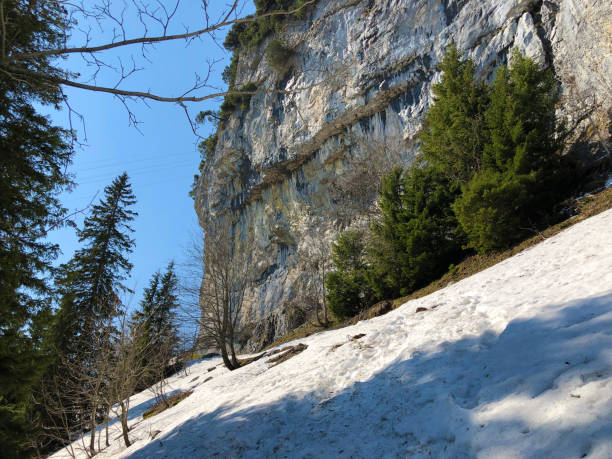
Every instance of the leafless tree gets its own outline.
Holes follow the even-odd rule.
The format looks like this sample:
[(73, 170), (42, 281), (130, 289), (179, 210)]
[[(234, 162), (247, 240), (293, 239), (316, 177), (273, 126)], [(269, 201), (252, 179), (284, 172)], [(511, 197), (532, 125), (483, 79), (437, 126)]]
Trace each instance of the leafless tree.
[(309, 278), (309, 285), (301, 290), (300, 294), (297, 300), (302, 309), (312, 318), (317, 325), (325, 327), (329, 324), (329, 312), (326, 299), (325, 279), (330, 268), (331, 262), (331, 245), (329, 241), (324, 238), (315, 238), (307, 236), (303, 238), (298, 249), (297, 256), (300, 261), (300, 265), (304, 268)]
[(401, 144), (393, 143), (388, 139), (380, 140), (359, 136), (353, 133), (346, 133), (344, 137), (344, 157), (351, 157), (350, 168), (339, 175), (331, 182), (330, 190), (331, 198), (334, 204), (335, 214), (340, 224), (340, 229), (350, 226), (355, 220), (364, 216), (369, 220), (376, 218), (378, 214), (376, 199), (379, 193), (383, 176), (392, 168), (402, 163), (401, 153), (403, 149)]
[(235, 343), (246, 292), (252, 280), (253, 267), (250, 259), (253, 246), (252, 239), (249, 234), (240, 234), (238, 227), (233, 223), (229, 217), (224, 217), (208, 223), (205, 227), (204, 274), (199, 293), (201, 336), (213, 343), (220, 352), (227, 368), (231, 370), (238, 368), (240, 364), (236, 356)]
[(114, 349), (114, 356), (110, 373), (109, 386), (107, 402), (120, 421), (123, 439), (126, 447), (132, 446), (129, 437), (128, 417), (130, 406), (130, 398), (137, 390), (142, 381), (146, 380), (149, 369), (142, 364), (145, 357), (149, 357), (154, 354), (151, 344), (146, 335), (143, 321), (128, 327), (127, 313), (124, 309), (119, 319), (120, 327), (120, 334)]
[[(108, 401), (114, 363), (114, 345), (111, 340), (114, 328), (111, 317), (95, 322), (95, 333), (82, 342), (80, 358), (73, 358), (69, 355), (62, 355), (58, 372), (42, 382), (42, 401), (51, 423), (44, 426), (47, 439), (65, 445), (70, 455), (75, 454), (75, 446), (68, 443), (79, 437), (82, 449), (89, 457), (96, 455), (96, 434), (98, 426), (107, 421), (110, 408)], [(100, 448), (101, 436), (98, 436), (98, 452)], [(83, 435), (89, 430), (89, 437)], [(106, 445), (109, 444), (107, 433)], [(84, 444), (87, 438), (88, 444)]]
[[(186, 103), (199, 102), (224, 96), (227, 92), (211, 84), (209, 80), (218, 61), (209, 60), (207, 68), (195, 76), (192, 84), (179, 89), (176, 94), (160, 94), (143, 87), (134, 89), (125, 87), (134, 75), (145, 70), (151, 63), (151, 52), (153, 47), (180, 40), (188, 46), (195, 40), (208, 39), (215, 46), (220, 47), (216, 34), (236, 24), (245, 24), (259, 19), (243, 15), (248, 0), (229, 0), (219, 9), (220, 1), (212, 9), (208, 0), (55, 0), (35, 0), (27, 2), (27, 6), (21, 13), (37, 18), (49, 18), (49, 6), (58, 9), (64, 24), (56, 26), (60, 37), (59, 44), (41, 49), (23, 51), (13, 42), (15, 38), (9, 33), (15, 20), (12, 0), (0, 0), (0, 72), (2, 76), (36, 88), (47, 85), (75, 88), (112, 95), (126, 108), (131, 122), (137, 122), (128, 102), (137, 101), (146, 102), (150, 101), (175, 103), (181, 106), (191, 122)], [(84, 74), (58, 67), (52, 72), (38, 72), (37, 60), (50, 59), (58, 64), (68, 57), (81, 58), (80, 66), (91, 70)], [(274, 11), (262, 14), (258, 17), (293, 15), (314, 4), (317, 0), (307, 0), (302, 5), (288, 11)], [(185, 24), (182, 12), (193, 1), (199, 5), (200, 15), (191, 15), (192, 23)], [(258, 91), (231, 91), (235, 94), (254, 94)], [(69, 112), (80, 117), (65, 99)]]

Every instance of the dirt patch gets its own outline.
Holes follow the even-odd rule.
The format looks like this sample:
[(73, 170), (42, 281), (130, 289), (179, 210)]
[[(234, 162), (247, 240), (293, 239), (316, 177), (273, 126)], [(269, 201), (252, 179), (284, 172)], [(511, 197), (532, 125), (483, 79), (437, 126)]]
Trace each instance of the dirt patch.
[(284, 348), (279, 351), (277, 356), (269, 360), (265, 363), (272, 363), (272, 366), (276, 366), (283, 362), (284, 362), (304, 351), (308, 346), (301, 343), (294, 346), (289, 346)]
[(240, 360), (239, 361), (240, 367), (243, 367), (260, 359), (269, 354), (265, 352), (260, 354), (253, 357), (248, 358)]
[(385, 300), (378, 303), (363, 311), (356, 316), (342, 323), (342, 327), (353, 325), (363, 320), (368, 320), (377, 317), (381, 316), (389, 312), (393, 309), (393, 302)]
[(143, 420), (153, 416), (158, 414), (174, 406), (189, 396), (194, 392), (192, 391), (188, 391), (184, 392), (180, 392), (169, 397), (164, 401), (158, 403), (143, 413)]
[(418, 307), (415, 312), (418, 313), (428, 311), (429, 309), (425, 307)]

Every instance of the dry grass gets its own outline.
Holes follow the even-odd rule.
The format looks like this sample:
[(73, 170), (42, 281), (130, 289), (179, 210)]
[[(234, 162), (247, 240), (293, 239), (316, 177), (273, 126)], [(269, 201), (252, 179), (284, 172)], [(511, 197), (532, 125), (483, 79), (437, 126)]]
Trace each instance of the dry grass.
[(187, 391), (185, 392), (180, 392), (169, 397), (164, 401), (158, 403), (143, 413), (143, 419), (146, 419), (158, 414), (174, 406), (189, 396), (194, 392), (190, 391)]
[(301, 343), (294, 346), (290, 346), (279, 350), (274, 352), (274, 354), (279, 354), (275, 357), (270, 359), (265, 363), (271, 363), (275, 366), (281, 363), (286, 361), (304, 351), (308, 346)]

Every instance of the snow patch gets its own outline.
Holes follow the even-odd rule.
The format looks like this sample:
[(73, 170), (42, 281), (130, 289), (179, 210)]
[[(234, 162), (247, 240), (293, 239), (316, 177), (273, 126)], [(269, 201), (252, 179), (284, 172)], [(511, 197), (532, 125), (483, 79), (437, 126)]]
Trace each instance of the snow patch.
[[(275, 367), (264, 358), (230, 373), (215, 359), (197, 362), (168, 380), (170, 391), (193, 390), (193, 394), (174, 407), (143, 421), (142, 412), (152, 404), (152, 395), (148, 390), (131, 398), (132, 447), (126, 449), (118, 438), (99, 457), (407, 457), (571, 457), (612, 458), (612, 210), (583, 222), (487, 270), (377, 318), (284, 345), (307, 344), (306, 350)], [(210, 381), (204, 382), (212, 365), (219, 365)], [(113, 424), (111, 438), (119, 437), (119, 424)], [(65, 450), (52, 457), (66, 457)], [(365, 333), (358, 341), (350, 338)], [(417, 307), (428, 309), (415, 314)]]

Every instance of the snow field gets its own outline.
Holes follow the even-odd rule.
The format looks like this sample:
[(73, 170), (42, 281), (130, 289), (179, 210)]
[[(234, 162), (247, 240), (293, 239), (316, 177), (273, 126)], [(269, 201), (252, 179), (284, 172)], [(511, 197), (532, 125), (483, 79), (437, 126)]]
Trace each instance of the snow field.
[[(192, 395), (167, 411), (143, 421), (141, 413), (154, 403), (148, 390), (131, 398), (132, 447), (124, 449), (118, 423), (113, 424), (113, 444), (100, 457), (315, 457), (469, 457), (492, 458), (541, 457), (612, 458), (612, 210), (573, 226), (562, 233), (491, 268), (419, 300), (414, 300), (385, 315), (347, 328), (326, 332), (296, 341), (309, 345), (304, 352), (273, 368), (266, 357), (231, 373), (216, 359), (194, 362), (187, 371), (169, 378), (169, 390), (194, 390)], [(350, 338), (361, 332), (366, 335), (357, 341)], [(417, 306), (429, 309), (416, 314)], [(151, 433), (160, 431), (153, 441)]]

